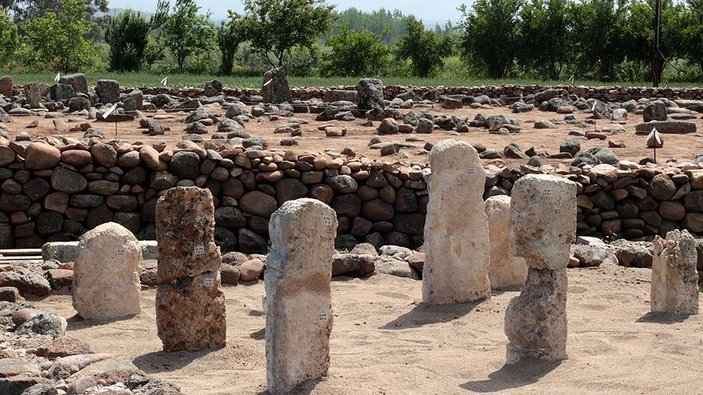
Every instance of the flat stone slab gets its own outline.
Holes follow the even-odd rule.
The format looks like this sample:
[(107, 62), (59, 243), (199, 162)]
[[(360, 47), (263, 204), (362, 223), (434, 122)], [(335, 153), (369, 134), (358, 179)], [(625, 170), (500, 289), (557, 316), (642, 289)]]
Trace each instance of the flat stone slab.
[[(43, 260), (48, 260), (52, 259), (61, 262), (74, 262), (79, 241), (75, 241), (73, 242), (53, 242), (45, 243), (42, 247), (42, 256)], [(156, 240), (148, 240), (146, 241), (139, 241), (142, 251), (143, 260), (154, 260), (158, 259), (158, 248)]]
[(655, 126), (657, 131), (664, 134), (683, 134), (696, 133), (697, 129), (696, 125), (692, 123), (679, 121), (654, 121), (636, 125), (636, 134), (641, 135), (650, 133)]

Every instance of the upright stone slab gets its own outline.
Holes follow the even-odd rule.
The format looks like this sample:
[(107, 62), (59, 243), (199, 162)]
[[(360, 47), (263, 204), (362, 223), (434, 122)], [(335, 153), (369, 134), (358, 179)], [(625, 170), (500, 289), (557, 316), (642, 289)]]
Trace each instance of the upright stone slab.
[(41, 107), (42, 100), (47, 98), (49, 94), (49, 85), (45, 83), (39, 82), (32, 82), (24, 86), (24, 92), (27, 102), (31, 108), (37, 108)]
[(549, 361), (566, 359), (567, 322), (566, 310), (567, 278), (567, 269), (570, 253), (570, 245), (576, 240), (576, 184), (565, 179), (544, 175), (529, 175), (517, 181), (512, 190), (510, 236), (510, 244), (513, 254), (525, 259), (529, 268), (526, 281), (519, 296), (511, 300), (506, 310), (504, 329), (510, 342), (507, 347), (507, 364), (513, 364), (527, 356)]
[(652, 266), (651, 297), (651, 312), (692, 315), (698, 314), (698, 303), (699, 299), (697, 265), (697, 253), (695, 240), (688, 231), (675, 230), (668, 233), (665, 240), (657, 236), (654, 241), (654, 254)]
[(286, 75), (285, 68), (283, 67), (279, 67), (270, 70), (265, 73), (263, 77), (262, 90), (262, 95), (265, 103), (272, 103), (276, 104), (292, 101), (292, 96)]
[(268, 391), (273, 394), (293, 393), (302, 382), (320, 378), (326, 375), (329, 367), (329, 339), (332, 328), (332, 319), (330, 287), (334, 241), (338, 224), (335, 211), (325, 204), (315, 199), (304, 198), (284, 203), (272, 216), (269, 225), (271, 241), (271, 251), (268, 257), (265, 277), (266, 301), (266, 346)]
[(357, 107), (362, 110), (381, 110), (385, 108), (385, 105), (383, 91), (383, 84), (380, 79), (366, 78), (361, 80), (360, 80), (357, 86), (357, 93), (358, 98)]
[(112, 320), (136, 315), (140, 313), (139, 295), (140, 291), (140, 263), (143, 259), (139, 242), (131, 232), (119, 224), (110, 222), (99, 226), (85, 233), (77, 247), (74, 267), (73, 290), (73, 306), (83, 319)]
[(96, 86), (95, 91), (99, 98), (101, 103), (106, 104), (110, 104), (118, 102), (120, 99), (120, 86), (118, 82), (114, 80), (98, 80)]
[(0, 77), (0, 95), (7, 97), (12, 97), (13, 83), (12, 78), (9, 76), (4, 76)]
[(213, 199), (210, 190), (194, 187), (177, 187), (168, 190), (156, 203), (156, 232), (159, 254), (157, 272), (156, 318), (158, 334), (163, 343), (163, 351), (176, 351), (183, 350), (194, 351), (209, 348), (220, 348), (225, 346), (226, 330), (224, 296), (220, 288), (220, 276), (221, 256), (218, 248), (214, 241), (215, 228)]
[(70, 74), (61, 76), (59, 83), (64, 84), (71, 85), (76, 93), (81, 93), (88, 94), (88, 88), (87, 79), (85, 75), (81, 73), (76, 73), (74, 74)]
[(493, 289), (500, 290), (507, 290), (520, 289), (524, 283), (527, 276), (528, 268), (524, 259), (516, 256), (511, 253), (509, 240), (511, 198), (505, 195), (491, 197), (485, 201), (485, 209), (489, 226), (490, 252), (489, 280)]
[(429, 200), (424, 231), (426, 258), (423, 271), (423, 302), (432, 305), (469, 302), (490, 297), (490, 284), (488, 276), (489, 258), (489, 230), (482, 197), (485, 183), (485, 174), (475, 148), (466, 143), (455, 140), (444, 140), (435, 145), (430, 154), (430, 162), (432, 173), (428, 186)]

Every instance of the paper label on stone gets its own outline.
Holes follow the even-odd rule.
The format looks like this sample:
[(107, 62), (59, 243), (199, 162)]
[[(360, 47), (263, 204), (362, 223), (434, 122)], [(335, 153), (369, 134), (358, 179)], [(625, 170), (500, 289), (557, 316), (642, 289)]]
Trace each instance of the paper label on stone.
[(212, 277), (205, 277), (203, 280), (203, 285), (206, 287), (213, 287), (215, 283), (215, 279)]
[(332, 224), (332, 220), (331, 217), (327, 216), (323, 216), (322, 219), (322, 224), (325, 225), (330, 225)]
[(117, 250), (117, 256), (126, 256), (126, 250), (122, 249), (118, 249), (120, 250)]
[(545, 189), (544, 193), (546, 197), (552, 197), (553, 195), (553, 190), (549, 189)]
[(321, 312), (319, 315), (319, 321), (321, 322), (325, 322), (329, 320), (329, 313), (327, 312)]
[(475, 176), (476, 174), (476, 169), (471, 168), (467, 170), (467, 174), (471, 176)]
[(205, 253), (205, 247), (202, 245), (196, 245), (194, 248), (194, 255), (198, 256), (200, 255), (204, 255)]

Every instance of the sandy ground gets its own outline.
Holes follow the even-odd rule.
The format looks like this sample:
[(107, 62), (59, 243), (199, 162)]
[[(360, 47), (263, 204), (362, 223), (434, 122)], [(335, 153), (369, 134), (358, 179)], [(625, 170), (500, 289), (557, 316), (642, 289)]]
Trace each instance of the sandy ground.
[[(419, 304), (422, 282), (378, 274), (366, 280), (350, 279), (333, 281), (334, 327), (331, 342), (331, 367), (326, 380), (310, 384), (306, 392), (316, 394), (457, 394), (474, 392), (539, 393), (677, 393), (681, 394), (700, 393), (703, 368), (703, 316), (675, 317), (649, 314), (650, 270), (606, 266), (599, 268), (569, 270), (568, 314), (569, 326), (568, 351), (569, 359), (559, 364), (528, 361), (512, 367), (504, 366), (506, 339), (503, 330), (505, 308), (515, 292), (501, 293), (482, 303), (432, 308)], [(142, 314), (132, 319), (104, 324), (85, 322), (76, 317), (69, 320), (68, 334), (94, 345), (98, 352), (130, 356), (135, 364), (149, 374), (178, 383), (187, 394), (262, 394), (266, 388), (264, 324), (261, 302), (263, 282), (254, 285), (225, 288), (228, 329), (228, 347), (217, 351), (163, 353), (156, 331), (153, 288), (142, 292)], [(70, 296), (52, 296), (38, 303), (38, 307), (70, 317), (74, 316)]]
[[(487, 148), (502, 151), (508, 143), (517, 143), (523, 151), (531, 147), (541, 150), (546, 150), (553, 154), (559, 152), (559, 143), (569, 139), (580, 139), (568, 135), (569, 131), (577, 130), (582, 132), (607, 129), (618, 125), (604, 120), (598, 120), (595, 125), (582, 126), (565, 124), (552, 129), (533, 129), (533, 122), (541, 120), (563, 120), (565, 115), (535, 110), (527, 113), (513, 114), (509, 108), (473, 109), (467, 107), (457, 110), (445, 110), (436, 105), (428, 107), (417, 106), (409, 110), (400, 110), (404, 114), (410, 111), (417, 113), (424, 111), (432, 113), (471, 119), (479, 112), (485, 116), (501, 114), (521, 120), (522, 132), (504, 136), (489, 134), (487, 130), (473, 128), (471, 133), (455, 135), (439, 129), (430, 135), (412, 135), (433, 143), (448, 138), (457, 138), (470, 143), (483, 143)], [(359, 120), (347, 122), (337, 121), (330, 122), (347, 129), (347, 135), (342, 138), (325, 138), (325, 134), (316, 127), (324, 123), (315, 121), (315, 114), (295, 114), (294, 118), (306, 120), (310, 123), (303, 126), (303, 134), (297, 147), (284, 147), (280, 145), (280, 140), (291, 137), (284, 134), (273, 134), (275, 127), (286, 124), (289, 119), (284, 117), (270, 122), (266, 116), (246, 124), (246, 130), (252, 135), (265, 137), (269, 142), (271, 149), (292, 150), (299, 152), (319, 152), (329, 149), (340, 151), (347, 146), (357, 150), (358, 154), (372, 158), (380, 158), (380, 151), (368, 149), (368, 141), (376, 134), (377, 122), (371, 127), (359, 126)], [(131, 143), (139, 141), (151, 143), (180, 141), (184, 133), (186, 112), (162, 113), (145, 113), (150, 117), (157, 116), (157, 122), (172, 129), (166, 135), (149, 137), (142, 134), (138, 121), (119, 123), (115, 134), (115, 124), (87, 120), (94, 126), (102, 130), (109, 139), (116, 138)], [(660, 163), (671, 158), (690, 161), (703, 153), (703, 120), (701, 114), (696, 114), (696, 119), (686, 121), (697, 124), (698, 133), (686, 135), (664, 135), (665, 147), (657, 152)], [(635, 125), (642, 122), (642, 115), (630, 114), (627, 120), (620, 123), (626, 131), (608, 136), (609, 140), (625, 144), (625, 148), (616, 148), (615, 151), (620, 158), (636, 161), (651, 154), (651, 150), (646, 149), (646, 136), (635, 136)], [(55, 130), (53, 120), (38, 116), (15, 117), (13, 122), (6, 125), (12, 139), (19, 132), (26, 131), (31, 134), (48, 135), (64, 135), (79, 139), (83, 136), (82, 132), (59, 132)], [(384, 161), (390, 162), (400, 160), (412, 163), (424, 163), (428, 161), (427, 153), (422, 151), (423, 142), (411, 142), (417, 148), (404, 148), (399, 155), (383, 157)], [(582, 140), (582, 149), (608, 146), (608, 140)], [(380, 136), (383, 142), (404, 142), (409, 135)], [(87, 121), (75, 116), (62, 116), (63, 120), (73, 127)], [(225, 111), (216, 103), (204, 107), (206, 111), (223, 116)], [(583, 121), (592, 117), (589, 112), (575, 111), (576, 120)], [(207, 140), (216, 130), (216, 126), (209, 126), (209, 135), (202, 135)], [(547, 160), (549, 164), (568, 163), (571, 160)], [(25, 127), (34, 120), (38, 121), (38, 127), (30, 129)], [(164, 116), (172, 117), (167, 119), (158, 119)]]

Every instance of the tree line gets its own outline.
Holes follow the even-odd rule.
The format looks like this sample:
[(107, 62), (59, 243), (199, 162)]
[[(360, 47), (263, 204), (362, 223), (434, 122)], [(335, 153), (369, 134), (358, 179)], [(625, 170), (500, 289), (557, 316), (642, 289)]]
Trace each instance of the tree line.
[(382, 9), (368, 13), (353, 8), (338, 12), (324, 0), (243, 0), (244, 12), (231, 12), (219, 25), (192, 0), (159, 0), (155, 14), (147, 17), (130, 9), (112, 17), (108, 12), (108, 0), (0, 0), (0, 66), (6, 69), (68, 71), (91, 69), (96, 70), (239, 74), (258, 74), (272, 67), (285, 66), (289, 74), (331, 76), (478, 76), (496, 78), (533, 78), (549, 80), (564, 80), (572, 76), (580, 80), (641, 81), (650, 79), (654, 59), (663, 60), (668, 80), (700, 80), (703, 75), (703, 0), (662, 0), (660, 54), (653, 53), (655, 0), (475, 0), (471, 6), (460, 6), (461, 23), (429, 28), (413, 16)]

